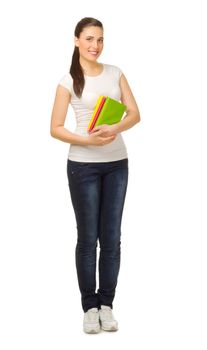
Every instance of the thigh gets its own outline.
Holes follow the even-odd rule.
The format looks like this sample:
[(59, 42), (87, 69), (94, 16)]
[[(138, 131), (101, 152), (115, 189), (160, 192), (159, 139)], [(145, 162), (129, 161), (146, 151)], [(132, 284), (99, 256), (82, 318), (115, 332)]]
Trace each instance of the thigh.
[(67, 165), (68, 184), (69, 186), (71, 198), (76, 218), (79, 239), (92, 242), (97, 239), (98, 235), (98, 227), (100, 207), (101, 191), (101, 178), (99, 174), (95, 169), (90, 166), (90, 163), (81, 162), (77, 162), (68, 160)]

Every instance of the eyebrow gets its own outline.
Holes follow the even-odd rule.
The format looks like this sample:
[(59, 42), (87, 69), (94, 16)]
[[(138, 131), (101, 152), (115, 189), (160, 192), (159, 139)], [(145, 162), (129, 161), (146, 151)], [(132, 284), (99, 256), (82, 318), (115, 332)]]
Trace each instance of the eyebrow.
[[(89, 35), (85, 37), (89, 38), (94, 38), (94, 36), (93, 36), (92, 36)], [(98, 39), (105, 39), (103, 37), (99, 37)]]

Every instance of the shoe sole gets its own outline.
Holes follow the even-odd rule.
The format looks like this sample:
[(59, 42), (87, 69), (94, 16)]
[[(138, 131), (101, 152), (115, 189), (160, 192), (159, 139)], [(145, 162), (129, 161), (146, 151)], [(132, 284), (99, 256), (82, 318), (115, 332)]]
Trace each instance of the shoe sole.
[(92, 330), (88, 331), (84, 330), (85, 333), (88, 334), (97, 334), (101, 331)]
[(95, 334), (99, 333), (101, 329), (99, 329), (101, 328), (97, 326), (97, 328), (92, 328), (94, 329), (87, 328), (87, 327), (83, 329), (85, 333), (90, 334)]
[(118, 331), (118, 327), (114, 326), (110, 327), (107, 327), (101, 326), (101, 329), (105, 331), (113, 332)]

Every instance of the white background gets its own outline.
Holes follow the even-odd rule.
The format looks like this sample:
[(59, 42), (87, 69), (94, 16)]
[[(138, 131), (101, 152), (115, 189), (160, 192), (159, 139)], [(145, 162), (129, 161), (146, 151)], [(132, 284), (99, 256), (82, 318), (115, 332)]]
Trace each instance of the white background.
[[(205, 1), (175, 0), (107, 2), (87, 1), (8, 1), (1, 3), (0, 16), (1, 54), (0, 75), (1, 100), (0, 111), (1, 122), (0, 145), (1, 176), (0, 187), (1, 208), (0, 277), (0, 309), (1, 349), (64, 350), (74, 347), (79, 349), (98, 349), (128, 348), (144, 350), (207, 349), (206, 331), (207, 327), (206, 240), (207, 229), (206, 216), (207, 199), (206, 138), (206, 120), (207, 116), (206, 97), (207, 88), (206, 19)], [(114, 313), (119, 322), (120, 330), (116, 333), (84, 334), (82, 330), (83, 315), (75, 268), (76, 225), (69, 194), (66, 172), (66, 163), (69, 144), (58, 141), (50, 136), (50, 119), (57, 84), (62, 75), (68, 72), (73, 50), (73, 34), (76, 23), (85, 16), (93, 16), (102, 21), (105, 29), (105, 48), (99, 61), (119, 66), (125, 74), (139, 106), (142, 121), (133, 128), (122, 133), (128, 148), (130, 172), (128, 189), (122, 225), (122, 260), (116, 297), (114, 301)], [(66, 125), (72, 130), (75, 124), (73, 111), (69, 108)]]

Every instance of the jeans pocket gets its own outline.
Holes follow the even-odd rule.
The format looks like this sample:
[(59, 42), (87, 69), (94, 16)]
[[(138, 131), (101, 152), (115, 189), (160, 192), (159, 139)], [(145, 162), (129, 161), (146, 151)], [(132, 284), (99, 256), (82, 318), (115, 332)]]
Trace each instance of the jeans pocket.
[(71, 161), (69, 160), (67, 164), (67, 167), (68, 175), (74, 176), (78, 176), (81, 177), (85, 172), (89, 164), (90, 163), (85, 162), (81, 162)]

